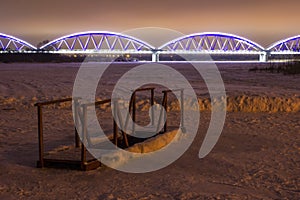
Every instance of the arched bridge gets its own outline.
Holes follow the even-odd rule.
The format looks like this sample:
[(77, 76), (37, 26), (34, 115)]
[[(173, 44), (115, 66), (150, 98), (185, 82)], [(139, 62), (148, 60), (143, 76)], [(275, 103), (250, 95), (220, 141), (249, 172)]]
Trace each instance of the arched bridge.
[(189, 52), (195, 52), (216, 53), (223, 52), (229, 53), (233, 52), (235, 53), (239, 52), (248, 53), (253, 53), (260, 52), (264, 50), (264, 48), (258, 44), (248, 39), (231, 34), (226, 33), (210, 32), (203, 33), (198, 33), (185, 36), (176, 39), (165, 44), (160, 47), (160, 49), (173, 52), (180, 52), (184, 51)]
[(90, 31), (86, 32), (80, 32), (64, 36), (51, 41), (39, 48), (37, 48), (25, 41), (15, 37), (1, 33), (0, 34), (0, 53), (28, 52), (37, 51), (43, 53), (92, 53), (115, 54), (152, 54), (152, 61), (159, 61), (160, 55), (167, 54), (194, 54), (245, 55), (258, 55), (260, 61), (267, 61), (269, 55), (276, 54), (290, 55), (299, 54), (300, 56), (300, 35), (281, 40), (270, 46), (266, 49), (253, 41), (243, 37), (227, 33), (213, 32), (209, 32), (197, 33), (181, 37), (166, 43), (158, 48), (154, 48), (151, 44), (137, 38), (119, 33), (100, 31)]
[(1, 33), (0, 34), (0, 51), (4, 52), (9, 51), (19, 51), (17, 52), (23, 51), (34, 50), (37, 48), (25, 41), (15, 37)]
[(166, 43), (159, 48), (163, 53), (168, 54), (172, 53), (179, 54), (197, 54), (201, 53), (216, 54), (256, 54), (261, 56), (261, 60), (265, 60), (265, 51), (263, 47), (256, 43), (248, 39), (235, 35), (226, 33), (214, 32), (205, 32), (203, 33), (197, 33), (181, 37)]
[[(189, 35), (179, 38), (178, 38), (163, 45), (157, 49), (145, 42), (136, 38), (118, 33), (108, 32), (91, 31), (87, 32), (82, 32), (64, 36), (49, 42), (40, 48), (47, 51), (55, 52), (74, 53), (74, 52), (89, 53), (152, 53), (152, 61), (159, 61), (159, 54), (166, 54), (170, 53), (174, 54), (179, 53), (193, 54), (197, 53), (236, 54), (256, 54), (265, 56), (264, 48), (258, 44), (248, 39), (231, 34), (226, 33), (210, 32), (200, 33)], [(260, 59), (266, 58), (264, 57)]]
[(99, 53), (151, 53), (154, 48), (149, 44), (143, 41), (130, 36), (124, 35), (119, 33), (95, 31), (91, 31), (87, 32), (82, 32), (64, 36), (49, 42), (41, 47), (39, 48), (45, 50), (59, 52), (71, 52), (94, 53), (96, 52)]
[(275, 43), (266, 49), (272, 54), (300, 54), (300, 35), (299, 35), (297, 36), (296, 36), (281, 40)]

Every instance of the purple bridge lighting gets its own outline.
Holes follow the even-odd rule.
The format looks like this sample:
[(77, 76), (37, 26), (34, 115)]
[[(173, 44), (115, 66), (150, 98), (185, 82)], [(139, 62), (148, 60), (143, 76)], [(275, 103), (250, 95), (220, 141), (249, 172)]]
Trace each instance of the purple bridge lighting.
[(88, 31), (86, 32), (80, 32), (60, 37), (49, 42), (38, 48), (21, 39), (6, 34), (0, 33), (0, 53), (29, 53), (33, 52), (46, 53), (82, 53), (89, 54), (93, 53), (106, 54), (151, 54), (153, 62), (159, 61), (160, 55), (167, 54), (190, 54), (235, 55), (258, 55), (259, 61), (266, 62), (269, 55), (289, 55), (300, 54), (300, 35), (281, 40), (266, 48), (246, 38), (227, 33), (215, 32), (210, 32), (196, 33), (184, 36), (168, 42), (158, 48), (153, 47), (151, 44), (137, 38), (119, 33), (104, 31)]

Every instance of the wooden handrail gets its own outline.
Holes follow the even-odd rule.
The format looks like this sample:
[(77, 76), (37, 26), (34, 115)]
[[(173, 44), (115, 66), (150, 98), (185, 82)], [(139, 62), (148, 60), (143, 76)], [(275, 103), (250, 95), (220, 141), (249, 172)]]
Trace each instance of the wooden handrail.
[(54, 104), (59, 103), (71, 101), (74, 99), (72, 98), (66, 98), (64, 99), (60, 99), (48, 101), (35, 103), (34, 106), (41, 106)]
[(134, 92), (142, 91), (153, 90), (156, 88), (154, 87), (149, 87), (145, 88), (140, 88), (135, 90)]
[(185, 89), (175, 89), (173, 90), (163, 90), (162, 93), (166, 93), (179, 91), (183, 91)]

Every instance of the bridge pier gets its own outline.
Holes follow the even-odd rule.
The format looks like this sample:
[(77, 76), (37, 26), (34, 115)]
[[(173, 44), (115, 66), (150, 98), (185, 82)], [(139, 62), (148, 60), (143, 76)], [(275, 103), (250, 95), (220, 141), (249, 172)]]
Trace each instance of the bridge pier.
[(152, 62), (159, 62), (159, 53), (157, 52), (153, 52), (152, 55)]
[(268, 53), (266, 52), (262, 52), (259, 56), (259, 61), (262, 62), (267, 62), (268, 60)]

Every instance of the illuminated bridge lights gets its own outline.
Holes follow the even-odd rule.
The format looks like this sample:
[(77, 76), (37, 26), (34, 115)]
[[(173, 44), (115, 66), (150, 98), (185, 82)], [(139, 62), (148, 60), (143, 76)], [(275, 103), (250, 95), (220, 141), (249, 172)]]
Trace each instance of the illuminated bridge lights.
[(274, 55), (292, 56), (296, 54), (300, 55), (300, 35), (281, 40), (275, 43), (266, 49), (254, 42), (246, 38), (227, 33), (215, 32), (210, 32), (196, 33), (178, 38), (166, 43), (158, 48), (155, 48), (146, 42), (131, 36), (118, 33), (103, 31), (87, 31), (66, 35), (51, 41), (38, 49), (27, 42), (12, 36), (0, 33), (0, 54), (15, 53), (42, 53), (65, 54), (113, 54), (117, 55), (132, 54), (147, 54), (152, 55), (152, 61), (154, 62), (159, 61), (160, 55), (164, 56), (168, 54), (172, 55), (177, 54), (193, 54), (198, 55), (202, 54), (223, 55), (236, 55), (241, 57), (241, 55), (258, 55), (260, 61), (266, 62), (271, 55)]
[(281, 40), (275, 43), (268, 48), (266, 49), (273, 54), (300, 54), (300, 35), (299, 35), (297, 36), (296, 36)]
[(264, 48), (251, 40), (234, 35), (226, 33), (212, 32), (205, 32), (203, 33), (198, 33), (185, 36), (178, 38), (167, 43), (161, 46), (160, 49), (171, 52), (187, 51), (198, 52), (259, 52), (264, 51)]
[(146, 51), (150, 51), (155, 48), (145, 42), (130, 36), (125, 35), (117, 33), (110, 32), (91, 31), (87, 32), (82, 32), (64, 36), (55, 40), (51, 41), (40, 48), (40, 49), (56, 51), (64, 50), (71, 51), (84, 51), (93, 50), (97, 52), (106, 51), (120, 51), (125, 52), (132, 51), (137, 52)]
[(37, 48), (25, 41), (15, 37), (1, 33), (0, 34), (0, 51), (6, 52), (7, 51), (19, 51), (30, 50), (34, 50)]
[(152, 54), (152, 51), (148, 50), (143, 51), (125, 50), (127, 51), (117, 50), (95, 50), (91, 49), (81, 50), (73, 50), (62, 49), (58, 50), (47, 50), (42, 52), (47, 53), (51, 53), (68, 54), (122, 54)]

